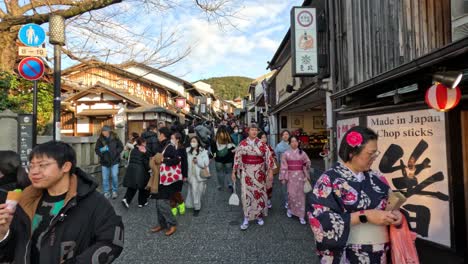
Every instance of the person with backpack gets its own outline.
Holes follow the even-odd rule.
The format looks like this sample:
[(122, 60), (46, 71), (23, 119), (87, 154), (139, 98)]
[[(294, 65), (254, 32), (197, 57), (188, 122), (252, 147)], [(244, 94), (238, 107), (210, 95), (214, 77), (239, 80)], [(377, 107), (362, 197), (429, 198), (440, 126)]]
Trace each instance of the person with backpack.
[(156, 125), (154, 124), (150, 124), (146, 131), (141, 134), (141, 136), (146, 142), (147, 155), (150, 157), (154, 156), (157, 152), (160, 147), (160, 143), (158, 139), (158, 129)]
[(212, 154), (214, 155), (216, 171), (218, 182), (218, 190), (222, 190), (225, 186), (226, 179), (227, 179), (229, 188), (232, 192), (232, 182), (230, 178), (232, 171), (233, 164), (234, 158), (234, 154), (236, 147), (233, 143), (230, 135), (225, 127), (221, 126), (218, 130), (216, 134), (215, 140), (212, 142), (211, 147)]

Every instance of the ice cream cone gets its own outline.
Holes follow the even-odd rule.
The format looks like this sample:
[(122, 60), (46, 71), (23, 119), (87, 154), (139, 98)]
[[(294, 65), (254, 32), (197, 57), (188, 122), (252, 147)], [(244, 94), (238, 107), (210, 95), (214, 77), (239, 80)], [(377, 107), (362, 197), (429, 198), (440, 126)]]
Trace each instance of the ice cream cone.
[(22, 195), (22, 191), (20, 189), (16, 189), (16, 190), (8, 192), (6, 201), (7, 207), (7, 208), (11, 210), (15, 210), (16, 206), (18, 203)]

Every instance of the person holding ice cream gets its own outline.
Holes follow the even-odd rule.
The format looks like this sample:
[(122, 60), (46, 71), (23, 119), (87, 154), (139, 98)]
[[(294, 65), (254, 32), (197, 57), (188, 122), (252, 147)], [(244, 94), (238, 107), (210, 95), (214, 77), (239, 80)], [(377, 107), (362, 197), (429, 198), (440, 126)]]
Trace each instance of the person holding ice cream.
[(124, 229), (121, 217), (117, 215), (108, 200), (103, 195), (96, 191), (97, 183), (89, 176), (76, 166), (76, 155), (71, 146), (65, 143), (51, 141), (35, 147), (29, 157), (29, 178), (32, 185), (22, 190), (14, 190), (9, 192), (5, 203), (0, 205), (0, 263), (111, 263), (119, 256), (123, 248)]

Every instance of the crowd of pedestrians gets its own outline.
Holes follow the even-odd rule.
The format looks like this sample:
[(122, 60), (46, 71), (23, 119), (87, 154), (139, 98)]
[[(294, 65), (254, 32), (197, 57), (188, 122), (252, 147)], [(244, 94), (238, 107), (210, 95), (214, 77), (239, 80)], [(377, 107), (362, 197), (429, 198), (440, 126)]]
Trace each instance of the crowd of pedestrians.
[[(0, 151), (0, 247), (0, 263), (110, 263), (122, 252), (124, 227), (121, 219), (115, 212), (109, 201), (118, 197), (118, 185), (119, 165), (123, 162), (126, 168), (123, 183), (126, 189), (121, 202), (124, 208), (130, 208), (136, 195), (139, 209), (147, 206), (150, 198), (156, 200), (154, 226), (148, 229), (154, 233), (163, 231), (167, 237), (177, 232), (177, 216), (185, 214), (188, 207), (196, 218), (204, 207), (202, 203), (209, 178), (216, 173), (217, 190), (235, 193), (235, 184), (240, 185), (243, 219), (240, 229), (247, 230), (253, 221), (262, 227), (272, 206), (272, 195), (276, 176), (283, 187), (281, 193), (287, 218), (296, 217), (303, 226), (309, 222), (317, 243), (317, 251), (322, 263), (386, 263), (391, 248), (387, 226), (402, 227), (403, 217), (399, 210), (385, 210), (390, 193), (388, 184), (383, 176), (369, 169), (378, 154), (376, 132), (364, 127), (354, 127), (347, 132), (339, 148), (340, 161), (315, 181), (315, 185), (311, 187), (311, 160), (300, 147), (300, 140), (286, 130), (281, 132), (281, 139), (274, 149), (268, 144), (268, 136), (253, 123), (247, 127), (234, 120), (214, 124), (210, 122), (195, 122), (187, 127), (176, 122), (169, 127), (162, 123), (152, 124), (142, 133), (132, 132), (129, 141), (124, 144), (109, 126), (104, 126), (97, 141), (95, 151), (100, 159), (102, 174), (102, 194), (97, 191), (97, 182), (76, 166), (76, 155), (71, 146), (62, 142), (48, 142), (35, 147), (29, 157), (29, 167), (22, 168), (19, 155), (11, 151)], [(22, 193), (17, 204), (6, 203), (11, 192)], [(187, 187), (186, 198), (181, 194), (185, 182)], [(215, 173), (210, 172), (210, 163), (214, 163)], [(306, 198), (307, 191), (311, 191), (310, 200)], [(307, 214), (307, 203), (312, 208)]]

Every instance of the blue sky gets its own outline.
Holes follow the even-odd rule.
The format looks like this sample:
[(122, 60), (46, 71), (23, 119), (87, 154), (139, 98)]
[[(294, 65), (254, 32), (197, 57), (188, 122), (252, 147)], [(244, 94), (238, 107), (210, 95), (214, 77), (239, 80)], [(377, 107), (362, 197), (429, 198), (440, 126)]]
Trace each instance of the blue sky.
[[(243, 76), (255, 78), (266, 73), (267, 62), (272, 58), (288, 29), (290, 24), (290, 11), (293, 6), (300, 6), (304, 0), (233, 0), (234, 5), (232, 7), (236, 15), (229, 20), (234, 26), (220, 26), (207, 20), (205, 15), (195, 8), (192, 1), (176, 0), (181, 2), (183, 6), (161, 12), (146, 12), (126, 2), (122, 3), (120, 8), (127, 10), (126, 19), (121, 17), (121, 21), (126, 20), (125, 26), (130, 30), (137, 32), (146, 32), (147, 36), (157, 41), (161, 28), (165, 33), (166, 37), (170, 32), (176, 32), (176, 43), (162, 53), (173, 55), (190, 48), (191, 52), (187, 57), (173, 66), (167, 67), (162, 70), (191, 82), (201, 79), (223, 76)], [(96, 41), (96, 44), (114, 49), (107, 39)], [(112, 63), (119, 63), (126, 59), (115, 56), (107, 59)], [(151, 52), (150, 43), (143, 41), (135, 46), (146, 48)], [(63, 64), (64, 68), (76, 63), (64, 58)], [(74, 33), (83, 40), (85, 35), (75, 31)], [(78, 40), (75, 36), (74, 41)], [(70, 37), (69, 42), (73, 41)]]
[(166, 69), (176, 75), (182, 75), (184, 79), (191, 81), (212, 77), (223, 76), (243, 76), (255, 78), (266, 73), (267, 62), (272, 58), (288, 29), (290, 24), (290, 10), (292, 6), (301, 5), (303, 1), (265, 0), (251, 1), (245, 1), (238, 14), (239, 19), (233, 18), (232, 22), (238, 28), (227, 28), (223, 30), (216, 25), (210, 24), (201, 18), (184, 14), (176, 17), (176, 21), (182, 25), (182, 31), (184, 35), (190, 42), (195, 44), (190, 55), (181, 62), (173, 67)]

